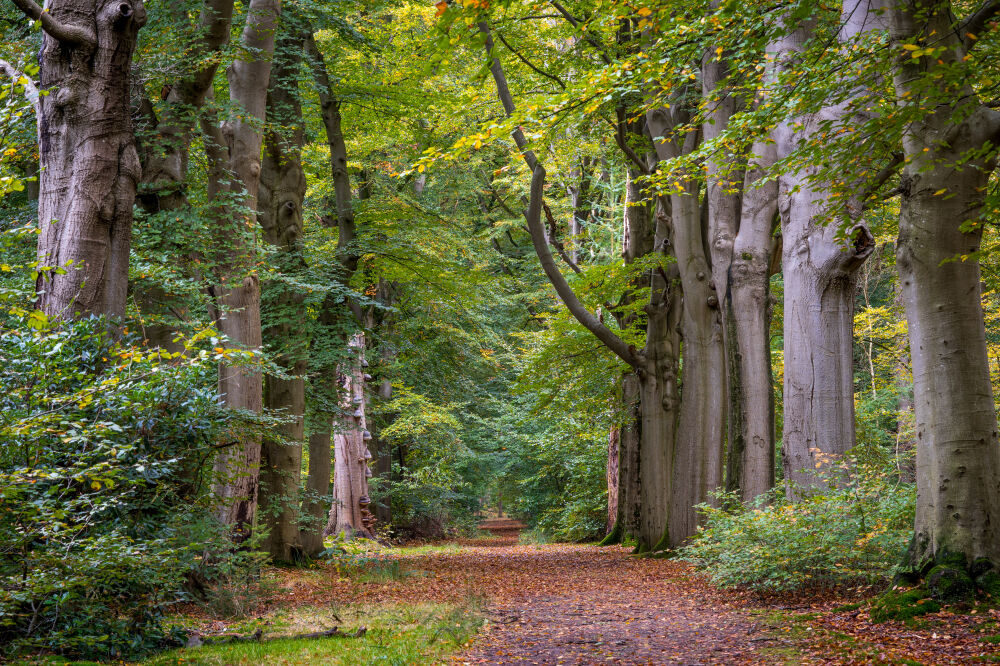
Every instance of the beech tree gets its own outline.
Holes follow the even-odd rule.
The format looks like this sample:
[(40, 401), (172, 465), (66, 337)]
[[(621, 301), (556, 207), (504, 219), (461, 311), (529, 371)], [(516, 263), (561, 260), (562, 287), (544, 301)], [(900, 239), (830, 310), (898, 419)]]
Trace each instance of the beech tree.
[[(267, 94), (280, 4), (277, 0), (250, 0), (241, 40), (246, 56), (233, 62), (227, 72), (231, 104), (235, 109), (223, 123), (203, 119), (210, 175), (208, 195), (218, 206), (215, 233), (217, 253), (212, 284), (209, 288), (213, 319), (234, 350), (254, 352), (261, 347), (260, 286), (256, 271), (256, 250), (255, 243), (257, 200), (261, 168), (262, 124), (265, 118)], [(247, 438), (222, 449), (215, 459), (217, 478), (214, 490), (222, 503), (220, 517), (237, 530), (237, 539), (246, 538), (253, 523), (257, 499), (261, 442), (254, 438)], [(228, 406), (260, 413), (262, 406), (262, 377), (260, 371), (240, 365), (220, 364), (219, 391)]]
[[(269, 528), (265, 547), (276, 561), (294, 561), (303, 555), (299, 540), (299, 491), (306, 402), (305, 377), (308, 366), (308, 337), (301, 324), (301, 310), (304, 306), (304, 295), (290, 285), (278, 281), (267, 284), (263, 294), (270, 316), (262, 333), (263, 340), (277, 355), (277, 361), (288, 378), (270, 375), (265, 378), (264, 407), (278, 411), (289, 421), (279, 432), (280, 437), (262, 441), (260, 504), (262, 523)], [(301, 275), (305, 268), (303, 233), (306, 180), (300, 155), (304, 142), (303, 117), (298, 88), (298, 68), (303, 58), (303, 35), (296, 34), (294, 21), (285, 18), (276, 46), (267, 100), (268, 129), (265, 138), (258, 204), (258, 219), (267, 242), (275, 248), (274, 263), (281, 273), (290, 276)]]
[(902, 140), (904, 161), (900, 184), (900, 225), (897, 262), (907, 318), (913, 368), (917, 450), (917, 506), (914, 538), (908, 562), (917, 575), (926, 574), (938, 563), (968, 575), (984, 577), (1000, 563), (1000, 534), (998, 530), (1000, 459), (994, 398), (989, 375), (978, 256), (982, 234), (986, 184), (995, 166), (995, 148), (1000, 142), (1000, 114), (981, 99), (970, 83), (977, 38), (1000, 9), (996, 2), (984, 2), (962, 20), (957, 19), (951, 1), (908, 0), (892, 5), (889, 15), (895, 94), (904, 109)]
[(146, 21), (146, 11), (140, 0), (89, 1), (54, 0), (43, 9), (32, 0), (17, 0), (14, 4), (30, 19), (40, 22), (44, 34), (39, 58), (40, 94), (36, 103), (41, 181), (38, 213), (40, 227), (36, 289), (39, 295), (39, 308), (51, 317), (69, 318), (83, 314), (99, 314), (121, 319), (125, 313), (133, 209), (140, 170), (129, 106), (130, 70), (138, 32)]

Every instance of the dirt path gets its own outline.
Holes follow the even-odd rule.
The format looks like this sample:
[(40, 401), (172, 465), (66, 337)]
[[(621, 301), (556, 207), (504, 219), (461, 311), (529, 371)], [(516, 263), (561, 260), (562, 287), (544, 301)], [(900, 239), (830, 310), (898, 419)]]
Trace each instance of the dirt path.
[(848, 600), (825, 596), (764, 601), (711, 588), (680, 561), (631, 558), (628, 549), (564, 544), (519, 546), (513, 538), (454, 542), (429, 549), (393, 549), (389, 557), (397, 575), (367, 580), (333, 574), (328, 567), (284, 572), (280, 591), (270, 602), (275, 607), (424, 602), (478, 603), (490, 622), (455, 662), (467, 664), (738, 664), (958, 664), (1000, 660), (996, 648), (1000, 640), (1000, 609), (956, 616), (947, 611), (925, 617), (918, 628), (894, 623), (872, 624), (863, 604), (844, 605)]
[(755, 652), (753, 623), (740, 611), (727, 607), (726, 600), (690, 578), (687, 567), (677, 562), (631, 558), (625, 549), (567, 545), (519, 546), (510, 543), (501, 547), (472, 547), (466, 556), (484, 573), (495, 578), (499, 586), (482, 581), (489, 597), (486, 610), (493, 623), (459, 661), (472, 664), (589, 664), (602, 663), (649, 664), (695, 664), (760, 662)]
[(284, 603), (374, 602), (415, 600), (462, 601), (478, 597), (490, 622), (469, 650), (457, 657), (458, 663), (481, 664), (672, 664), (761, 663), (753, 621), (743, 612), (727, 603), (727, 597), (691, 577), (689, 567), (676, 561), (633, 558), (625, 548), (572, 545), (518, 545), (513, 538), (461, 542), (427, 554), (395, 554), (405, 575), (398, 579), (369, 584), (308, 585), (309, 593), (295, 585)]

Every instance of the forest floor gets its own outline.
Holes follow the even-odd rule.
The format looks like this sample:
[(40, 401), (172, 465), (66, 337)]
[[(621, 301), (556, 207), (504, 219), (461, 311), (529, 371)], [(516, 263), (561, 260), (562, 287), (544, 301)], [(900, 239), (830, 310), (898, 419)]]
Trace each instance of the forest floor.
[[(911, 627), (898, 623), (872, 624), (862, 601), (830, 595), (768, 599), (711, 588), (685, 562), (633, 557), (626, 548), (560, 544), (519, 544), (515, 538), (492, 538), (387, 550), (366, 575), (345, 575), (330, 564), (307, 570), (275, 569), (272, 588), (251, 623), (227, 623), (197, 612), (187, 617), (192, 627), (205, 633), (249, 630), (255, 621), (267, 634), (286, 635), (320, 630), (339, 623), (349, 632), (364, 624), (369, 627), (368, 637), (337, 639), (334, 653), (306, 647), (323, 641), (307, 640), (289, 642), (303, 647), (268, 654), (266, 642), (245, 658), (238, 652), (211, 655), (216, 646), (176, 651), (152, 662), (158, 664), (456, 663), (461, 664), (958, 664), (1000, 661), (1000, 613), (986, 609), (926, 616)], [(393, 646), (406, 633), (406, 649)]]

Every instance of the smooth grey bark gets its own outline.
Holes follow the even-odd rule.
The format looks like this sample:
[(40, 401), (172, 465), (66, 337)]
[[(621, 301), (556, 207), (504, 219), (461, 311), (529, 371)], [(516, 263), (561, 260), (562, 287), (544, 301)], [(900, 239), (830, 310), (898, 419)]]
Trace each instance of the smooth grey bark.
[[(681, 352), (683, 359), (678, 422), (672, 464), (669, 532), (666, 545), (680, 546), (696, 531), (698, 520), (696, 504), (713, 501), (709, 494), (722, 486), (726, 404), (726, 362), (719, 297), (712, 275), (699, 194), (700, 185), (696, 179), (677, 174), (677, 180), (684, 190), (670, 196), (664, 210), (669, 210), (673, 252), (683, 295), (681, 318)], [(689, 153), (697, 147), (697, 134), (689, 132), (679, 137), (673, 136), (673, 129), (688, 118), (682, 110), (660, 108), (647, 112), (647, 123), (660, 161), (668, 161)]]
[(935, 80), (935, 70), (951, 71), (961, 66), (972, 41), (963, 36), (980, 30), (971, 24), (957, 25), (949, 1), (909, 0), (894, 6), (890, 13), (892, 43), (931, 43), (944, 49), (932, 57), (898, 58), (894, 84), (898, 100), (921, 110), (906, 127), (902, 143), (905, 157), (900, 188), (902, 193), (897, 258), (902, 296), (906, 311), (913, 368), (917, 451), (917, 500), (915, 534), (909, 553), (909, 565), (921, 575), (935, 562), (955, 564), (957, 559), (980, 573), (1000, 564), (1000, 453), (985, 336), (979, 264), (974, 254), (980, 248), (984, 191), (995, 164), (976, 152), (989, 142), (1000, 140), (1000, 114), (982, 104), (967, 83), (949, 84), (950, 74)]
[(40, 89), (52, 93), (36, 98), (41, 176), (38, 211), (40, 233), (36, 252), (40, 267), (36, 287), (39, 308), (50, 317), (68, 318), (91, 313), (119, 318), (125, 315), (129, 255), (136, 189), (141, 173), (129, 107), (130, 69), (138, 32), (147, 19), (142, 0), (52, 0), (44, 10), (32, 0), (15, 0), (14, 4), (30, 18), (42, 22), (43, 35), (39, 61)]
[[(743, 501), (749, 501), (771, 489), (774, 481), (774, 408), (769, 339), (769, 279), (770, 241), (777, 204), (777, 187), (773, 182), (757, 183), (774, 161), (774, 147), (768, 140), (760, 140), (751, 148), (751, 163), (719, 147), (714, 149), (706, 161), (708, 223), (707, 236), (712, 282), (716, 287), (726, 355), (726, 484), (729, 491), (738, 491)], [(702, 127), (703, 141), (710, 142), (719, 137), (738, 108), (737, 99), (727, 85), (728, 67), (726, 54), (709, 50), (702, 59), (702, 96), (707, 109)]]
[[(789, 170), (780, 176), (779, 207), (782, 219), (784, 294), (784, 391), (783, 464), (790, 497), (821, 483), (820, 473), (837, 471), (845, 453), (855, 445), (853, 371), (853, 319), (856, 273), (874, 249), (874, 239), (852, 205), (846, 241), (842, 235), (843, 220), (832, 220), (830, 188), (815, 181), (813, 169)], [(822, 135), (824, 123), (847, 123), (853, 117), (846, 101), (811, 114), (784, 122), (774, 131), (780, 158)], [(876, 0), (845, 0), (840, 38), (842, 43), (880, 26)], [(779, 66), (791, 66), (812, 35), (808, 25), (792, 30), (778, 45)]]
[[(278, 281), (266, 284), (263, 296), (269, 309), (262, 340), (277, 355), (275, 361), (289, 377), (285, 378), (269, 375), (265, 379), (264, 403), (266, 408), (284, 415), (291, 420), (281, 427), (277, 439), (265, 438), (262, 443), (260, 491), (260, 522), (269, 530), (262, 546), (276, 561), (291, 562), (302, 558), (302, 550), (299, 541), (299, 486), (304, 430), (306, 354), (308, 343), (299, 321), (303, 299), (299, 291)], [(274, 262), (282, 272), (293, 275), (306, 267), (302, 249), (303, 210), (306, 182), (301, 160), (301, 152), (304, 141), (302, 112), (298, 94), (298, 67), (301, 61), (303, 38), (300, 34), (287, 34), (287, 28), (277, 44), (267, 99), (268, 129), (265, 138), (258, 204), (258, 219), (266, 241), (275, 248)]]
[[(203, 126), (209, 134), (206, 144), (210, 165), (209, 197), (219, 205), (216, 226), (217, 247), (227, 249), (213, 264), (212, 313), (217, 329), (226, 336), (230, 349), (253, 351), (261, 348), (260, 289), (256, 269), (256, 251), (254, 236), (261, 165), (262, 132), (280, 2), (276, 0), (251, 0), (247, 7), (247, 16), (241, 40), (248, 56), (233, 61), (227, 71), (230, 99), (235, 110), (226, 122), (216, 126), (204, 120)], [(219, 517), (234, 528), (234, 538), (239, 541), (250, 536), (256, 510), (261, 442), (258, 438), (250, 437), (223, 450), (216, 457), (213, 490), (220, 501)], [(228, 407), (256, 412), (262, 409), (262, 375), (256, 369), (222, 363), (219, 369), (219, 392)]]
[(771, 490), (775, 481), (774, 399), (770, 344), (770, 303), (769, 290), (773, 227), (777, 212), (778, 184), (773, 180), (761, 182), (765, 172), (775, 161), (775, 148), (770, 141), (758, 141), (752, 148), (753, 157), (747, 167), (741, 204), (740, 225), (733, 246), (733, 257), (729, 273), (730, 306), (728, 331), (735, 344), (726, 345), (730, 354), (729, 369), (730, 405), (729, 478), (730, 489), (738, 488), (743, 502), (749, 501)]

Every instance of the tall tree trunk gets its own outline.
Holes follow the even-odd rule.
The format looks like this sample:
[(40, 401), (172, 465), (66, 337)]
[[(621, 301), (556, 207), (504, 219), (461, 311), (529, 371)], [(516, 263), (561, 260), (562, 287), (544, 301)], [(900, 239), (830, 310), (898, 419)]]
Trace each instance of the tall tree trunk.
[[(215, 262), (214, 275), (216, 283), (209, 289), (213, 299), (213, 316), (218, 330), (226, 336), (233, 350), (256, 350), (261, 347), (260, 290), (256, 267), (255, 241), (257, 198), (261, 166), (262, 126), (265, 116), (267, 94), (280, 0), (250, 0), (241, 43), (249, 55), (232, 63), (227, 72), (231, 102), (236, 110), (222, 126), (205, 126), (210, 135), (206, 143), (210, 155), (211, 173), (209, 195), (218, 205), (217, 244), (229, 250)], [(219, 452), (215, 464), (216, 479), (213, 490), (221, 501), (220, 518), (233, 527), (236, 541), (247, 538), (251, 532), (256, 508), (261, 444), (259, 438), (249, 437)], [(219, 391), (228, 407), (256, 412), (262, 409), (262, 379), (260, 371), (235, 365), (219, 364)]]
[[(710, 493), (722, 486), (726, 404), (725, 352), (718, 294), (713, 280), (705, 239), (706, 231), (698, 194), (698, 182), (680, 175), (677, 181), (683, 183), (684, 191), (671, 195), (664, 209), (669, 211), (672, 233), (672, 242), (683, 295), (681, 319), (681, 352), (683, 356), (683, 374), (680, 381), (679, 419), (674, 446), (670, 487), (670, 510), (669, 533), (664, 544), (672, 547), (683, 544), (696, 531), (698, 520), (695, 504), (712, 501)], [(677, 110), (657, 109), (646, 113), (651, 135), (664, 138), (654, 143), (660, 160), (670, 160), (693, 151), (698, 143), (696, 133), (690, 133), (680, 138), (673, 136), (673, 128), (680, 122), (686, 122), (686, 113)]]
[[(620, 426), (616, 426), (618, 448), (616, 455), (618, 466), (616, 497), (616, 520), (602, 544), (618, 543), (626, 538), (641, 541), (642, 509), (642, 412), (640, 396), (641, 388), (640, 376), (633, 371), (623, 374), (620, 391), (621, 407), (625, 420)], [(643, 173), (631, 165), (626, 171), (624, 199), (622, 256), (625, 263), (629, 264), (654, 251), (656, 232), (653, 209), (644, 196), (640, 182)], [(623, 329), (641, 325), (642, 321), (633, 315), (623, 316), (615, 312), (618, 328)], [(643, 138), (645, 122), (637, 122), (627, 128), (632, 135)], [(620, 308), (634, 302), (634, 292), (630, 289), (619, 300)]]
[[(725, 375), (723, 411), (726, 442), (728, 446), (728, 467), (741, 469), (746, 448), (747, 424), (750, 419), (760, 420), (762, 415), (749, 415), (743, 410), (752, 404), (745, 399), (748, 391), (759, 390), (760, 385), (744, 386), (745, 377), (740, 368), (740, 339), (735, 328), (733, 291), (731, 287), (731, 271), (734, 245), (741, 226), (741, 193), (743, 177), (741, 159), (720, 146), (712, 150), (706, 162), (706, 181), (705, 204), (707, 208), (707, 227), (704, 242), (708, 249), (707, 264), (699, 269), (715, 290), (724, 351), (723, 370)], [(716, 140), (727, 127), (730, 119), (737, 109), (737, 98), (726, 84), (728, 69), (725, 55), (712, 49), (703, 54), (701, 72), (703, 105), (707, 110), (701, 126), (703, 141), (708, 142)], [(728, 480), (730, 486), (742, 480), (738, 473)], [(743, 303), (739, 306), (744, 309), (751, 305)], [(713, 1), (712, 6), (716, 9), (718, 3)]]
[(121, 318), (125, 313), (129, 256), (135, 195), (141, 172), (129, 106), (130, 68), (139, 30), (147, 18), (141, 0), (102, 1), (52, 0), (43, 11), (33, 0), (15, 0), (15, 4), (31, 19), (39, 20), (43, 30), (42, 48), (39, 54), (41, 89), (50, 92), (36, 101), (41, 179), (38, 209), (40, 232), (37, 249), (39, 308), (51, 317), (70, 318), (86, 313)]
[[(612, 429), (612, 434), (609, 438), (609, 463), (613, 456), (617, 465), (614, 490), (609, 486), (609, 498), (613, 493), (615, 500), (615, 510), (614, 521), (601, 545), (617, 544), (627, 538), (639, 540), (642, 515), (642, 485), (641, 460), (642, 418), (639, 398), (640, 384), (639, 376), (633, 370), (622, 374), (618, 399), (624, 413), (622, 423)], [(610, 450), (611, 445), (617, 447), (613, 455)]]
[[(874, 249), (874, 239), (864, 223), (855, 220), (844, 241), (840, 224), (832, 218), (832, 196), (826, 185), (814, 182), (812, 170), (785, 172), (780, 179), (780, 204), (782, 218), (784, 295), (784, 397), (783, 462), (789, 493), (796, 497), (798, 488), (816, 487), (821, 481), (818, 472), (834, 471), (855, 441), (853, 370), (853, 320), (855, 287), (858, 270)], [(811, 141), (820, 141), (825, 123), (847, 123), (851, 117), (847, 101), (810, 115), (783, 123), (776, 131), (779, 156), (785, 156)], [(845, 0), (840, 40), (846, 41), (880, 25), (871, 0)], [(794, 68), (794, 59), (811, 37), (810, 26), (801, 26), (782, 40), (779, 57)]]
[(917, 450), (917, 501), (915, 535), (909, 554), (910, 564), (919, 574), (936, 562), (969, 567), (974, 575), (1000, 565), (1000, 447), (997, 440), (997, 422), (990, 378), (981, 295), (981, 277), (976, 253), (980, 246), (984, 193), (993, 164), (983, 160), (981, 147), (1000, 138), (1000, 113), (981, 105), (963, 77), (952, 77), (953, 68), (964, 66), (966, 49), (961, 36), (978, 29), (956, 25), (948, 1), (913, 0), (894, 6), (890, 14), (893, 43), (931, 43), (944, 49), (932, 57), (898, 58), (895, 85), (898, 100), (926, 111), (907, 125), (903, 138), (904, 160), (897, 260), (908, 325), (913, 368)]
[(769, 491), (774, 486), (774, 399), (770, 347), (770, 314), (769, 291), (771, 255), (771, 237), (777, 210), (778, 187), (776, 181), (758, 182), (764, 172), (774, 161), (774, 146), (769, 142), (756, 142), (752, 149), (757, 161), (749, 165), (745, 179), (739, 229), (733, 247), (733, 259), (729, 273), (730, 310), (729, 331), (736, 344), (728, 344), (728, 352), (737, 356), (729, 362), (731, 399), (738, 407), (731, 407), (728, 489), (739, 489), (742, 501), (749, 501)]
[[(263, 340), (277, 356), (276, 361), (290, 378), (286, 379), (270, 375), (265, 378), (265, 406), (291, 419), (280, 430), (278, 439), (265, 438), (262, 443), (260, 497), (261, 522), (269, 531), (262, 547), (277, 561), (296, 561), (302, 555), (299, 543), (299, 491), (302, 443), (304, 432), (306, 350), (308, 343), (300, 324), (303, 293), (282, 281), (273, 281), (265, 285), (264, 298), (266, 313)], [(258, 201), (258, 219), (267, 242), (275, 247), (274, 262), (282, 273), (293, 276), (306, 268), (302, 252), (302, 215), (306, 181), (301, 162), (301, 150), (304, 142), (301, 105), (298, 96), (298, 66), (301, 61), (303, 39), (300, 34), (289, 34), (285, 33), (280, 39), (272, 67), (267, 114), (268, 123)]]
[[(758, 185), (757, 181), (774, 161), (774, 149), (769, 141), (759, 141), (752, 147), (756, 162), (746, 175), (741, 172), (749, 165), (721, 146), (713, 149), (707, 162), (708, 243), (712, 282), (716, 287), (726, 352), (727, 468), (727, 490), (738, 491), (742, 500), (749, 501), (773, 487), (774, 431), (774, 408), (769, 346), (769, 304), (768, 297), (770, 240), (777, 203), (777, 188), (773, 181)], [(728, 66), (725, 54), (710, 49), (702, 59), (702, 94), (707, 112), (701, 129), (706, 142), (717, 139), (726, 128), (737, 107), (737, 97), (728, 84)]]
[[(302, 510), (305, 521), (300, 538), (307, 555), (313, 556), (322, 550), (323, 534), (329, 511), (326, 501), (330, 491), (331, 451), (334, 444), (332, 432), (333, 422), (343, 419), (336, 405), (342, 393), (339, 370), (326, 359), (313, 367), (314, 379), (312, 389), (316, 397), (309, 444), (308, 496)], [(347, 166), (346, 145), (341, 127), (340, 103), (335, 95), (322, 54), (319, 50), (312, 35), (308, 34), (304, 40), (308, 64), (315, 80), (330, 154), (330, 165), (335, 194), (335, 219), (324, 215), (323, 224), (338, 227), (338, 257), (342, 270), (339, 281), (346, 286), (357, 267), (358, 256), (353, 246), (355, 228), (351, 184)], [(336, 298), (330, 296), (323, 300), (318, 318), (320, 326), (339, 343), (346, 344), (341, 307)], [(355, 317), (361, 321), (360, 309), (354, 304)]]
[(618, 523), (619, 483), (620, 434), (621, 430), (619, 426), (613, 426), (609, 431), (608, 450), (606, 469), (607, 509), (607, 516), (605, 530), (606, 535), (612, 535)]
[(372, 475), (368, 465), (373, 456), (368, 447), (371, 435), (367, 427), (365, 384), (363, 367), (365, 363), (365, 336), (360, 333), (353, 336), (350, 346), (355, 356), (344, 368), (343, 397), (341, 408), (344, 415), (334, 435), (334, 455), (333, 502), (324, 534), (344, 534), (347, 538), (362, 537), (372, 538), (375, 518), (369, 509), (371, 503), (368, 486), (368, 478)]

